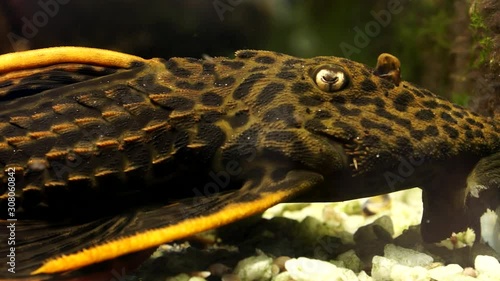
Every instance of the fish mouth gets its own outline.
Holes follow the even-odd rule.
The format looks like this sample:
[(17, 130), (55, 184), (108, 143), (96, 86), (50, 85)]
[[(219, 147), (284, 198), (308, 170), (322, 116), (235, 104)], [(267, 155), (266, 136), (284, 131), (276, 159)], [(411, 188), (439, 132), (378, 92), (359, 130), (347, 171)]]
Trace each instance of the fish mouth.
[[(313, 134), (318, 138), (323, 140), (328, 144), (329, 148), (327, 153), (334, 155), (333, 157), (339, 161), (340, 165), (338, 168), (344, 172), (348, 171), (355, 172), (357, 168), (356, 152), (359, 151), (359, 143), (356, 142), (355, 139), (346, 139), (337, 137), (327, 131), (314, 131)], [(339, 171), (336, 168), (335, 171)]]
[(313, 132), (315, 137), (325, 144), (322, 153), (324, 154), (324, 158), (330, 163), (325, 163), (321, 168), (323, 175), (343, 173), (347, 172), (352, 171), (353, 163), (352, 157), (350, 155), (349, 148), (353, 143), (333, 136), (327, 133), (321, 131)]

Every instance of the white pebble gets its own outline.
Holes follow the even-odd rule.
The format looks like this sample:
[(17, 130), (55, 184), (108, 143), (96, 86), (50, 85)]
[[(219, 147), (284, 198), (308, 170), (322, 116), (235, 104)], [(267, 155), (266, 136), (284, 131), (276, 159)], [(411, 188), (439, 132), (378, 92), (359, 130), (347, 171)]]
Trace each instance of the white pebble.
[(495, 271), (500, 272), (500, 265), (499, 261), (495, 258), (490, 256), (482, 255), (478, 255), (475, 260), (475, 269), (480, 273), (491, 271)]
[(188, 281), (206, 281), (206, 279), (198, 276), (194, 276), (190, 278), (189, 277)]
[(372, 260), (372, 267), (371, 274), (373, 279), (378, 280), (390, 280), (390, 274), (392, 269), (397, 263), (394, 261), (390, 259), (380, 256), (374, 256)]
[(478, 275), (477, 279), (482, 280), (500, 280), (500, 265), (499, 261), (495, 258), (490, 256), (482, 255), (477, 255), (475, 261), (475, 269), (477, 270), (478, 274)]
[[(438, 281), (477, 281), (477, 279), (470, 276), (468, 276), (461, 274), (455, 274), (453, 275), (451, 275), (443, 278)], [(497, 280), (487, 280), (490, 281), (499, 281)]]
[(454, 275), (458, 275), (462, 274), (463, 270), (463, 269), (460, 265), (456, 264), (448, 264), (450, 265), (437, 267), (429, 270), (429, 273), (430, 277), (438, 281), (448, 280), (445, 278), (449, 278)]
[(396, 246), (392, 244), (387, 244), (384, 248), (384, 255), (385, 257), (395, 261), (400, 264), (411, 267), (418, 266), (425, 267), (429, 265), (433, 262), (433, 258), (430, 256), (423, 253), (418, 252), (414, 250), (404, 248)]
[(356, 274), (352, 271), (348, 269), (336, 267), (336, 266), (328, 262), (300, 257), (301, 258), (295, 259), (290, 259), (285, 263), (285, 267), (290, 274), (291, 278), (296, 281), (347, 281), (358, 280)]
[(409, 280), (416, 281), (430, 281), (431, 279), (427, 270), (427, 269), (424, 268), (420, 266), (416, 266), (412, 267), (399, 264), (396, 264), (392, 269), (390, 274), (391, 278), (391, 280), (396, 281), (405, 281)]
[(500, 207), (498, 207), (495, 212), (489, 209), (482, 215), (480, 219), (481, 229), (481, 235), (485, 242), (497, 252), (500, 253)]
[(254, 256), (241, 260), (237, 265), (234, 271), (241, 281), (260, 281), (269, 280), (273, 277), (272, 272), (273, 259), (263, 254), (258, 256)]
[(359, 281), (373, 281), (374, 279), (368, 275), (365, 271), (361, 271), (358, 275), (358, 277), (357, 275)]
[(289, 272), (285, 271), (286, 272), (283, 272), (279, 274), (273, 278), (273, 281), (289, 281), (294, 280), (291, 277)]

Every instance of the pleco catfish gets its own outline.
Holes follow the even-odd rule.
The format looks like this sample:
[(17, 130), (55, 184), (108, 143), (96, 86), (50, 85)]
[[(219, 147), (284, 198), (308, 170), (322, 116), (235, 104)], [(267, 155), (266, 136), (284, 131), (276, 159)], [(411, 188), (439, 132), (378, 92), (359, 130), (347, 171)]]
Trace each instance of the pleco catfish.
[[(500, 182), (500, 140), (497, 120), (481, 116), (401, 79), (399, 59), (382, 53), (375, 69), (344, 58), (332, 57), (298, 58), (270, 51), (242, 50), (233, 58), (218, 57), (202, 60), (191, 58), (147, 59), (106, 50), (76, 47), (57, 47), (9, 54), (0, 56), (0, 173), (2, 236), (14, 234), (15, 245), (0, 244), (1, 253), (4, 257), (14, 250), (15, 275), (7, 271), (12, 266), (2, 261), (0, 278), (41, 280), (79, 277), (102, 268), (103, 264), (122, 261), (139, 252), (147, 254), (157, 246), (257, 214), (278, 203), (289, 201), (338, 201), (381, 194), (417, 186), (423, 189), (425, 207), (421, 228), (424, 241), (436, 242), (470, 226), (479, 232), (479, 217), (486, 209), (499, 206)], [(15, 224), (15, 233), (6, 230), (10, 224)]]

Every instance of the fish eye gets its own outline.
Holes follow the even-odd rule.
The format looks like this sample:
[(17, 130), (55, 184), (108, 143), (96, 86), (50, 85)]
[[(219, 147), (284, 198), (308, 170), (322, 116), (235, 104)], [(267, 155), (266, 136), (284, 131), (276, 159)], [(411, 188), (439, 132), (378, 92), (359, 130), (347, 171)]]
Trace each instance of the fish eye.
[(349, 79), (347, 75), (343, 69), (339, 67), (333, 66), (322, 66), (315, 70), (312, 76), (316, 84), (322, 91), (329, 92), (333, 92), (338, 91), (344, 88), (348, 83)]

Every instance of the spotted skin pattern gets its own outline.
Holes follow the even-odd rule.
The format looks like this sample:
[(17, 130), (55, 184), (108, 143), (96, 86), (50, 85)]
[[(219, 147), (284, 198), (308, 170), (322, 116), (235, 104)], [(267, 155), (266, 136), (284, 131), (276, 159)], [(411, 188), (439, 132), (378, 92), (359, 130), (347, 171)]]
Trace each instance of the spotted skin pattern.
[[(9, 171), (15, 171), (16, 187), (16, 217), (21, 220), (36, 221), (49, 228), (62, 223), (59, 233), (81, 233), (80, 242), (64, 249), (57, 249), (26, 265), (25, 273), (59, 273), (90, 265), (84, 262), (58, 269), (39, 268), (45, 258), (58, 263), (57, 256), (68, 255), (116, 240), (163, 227), (171, 234), (175, 226), (196, 217), (214, 216), (217, 223), (209, 221), (207, 229), (223, 224), (231, 207), (263, 202), (263, 207), (227, 218), (230, 222), (260, 211), (280, 201), (335, 201), (380, 194), (417, 186), (423, 187), (425, 212), (421, 232), (427, 241), (436, 241), (468, 226), (477, 227), (479, 211), (499, 201), (468, 196), (483, 187), (495, 196), (499, 193), (498, 181), (483, 182), (484, 176), (499, 166), (483, 164), (472, 174), (478, 161), (492, 157), (490, 163), (497, 163), (500, 140), (497, 121), (483, 117), (406, 81), (399, 81), (399, 60), (386, 54), (375, 69), (343, 58), (323, 57), (303, 59), (268, 51), (245, 50), (236, 52), (235, 59), (220, 57), (202, 60), (190, 58), (153, 59), (147, 60), (123, 54), (112, 60), (108, 54), (85, 61), (71, 50), (61, 48), (53, 52), (69, 56), (66, 60), (38, 62), (38, 56), (25, 55), (34, 62), (18, 69), (0, 55), (0, 163), (1, 219), (7, 219)], [(110, 230), (107, 238), (75, 226), (132, 213), (128, 218), (116, 221), (124, 230)], [(315, 79), (322, 68), (330, 68), (342, 73), (345, 84), (338, 90), (323, 90)], [(102, 259), (108, 259), (140, 250), (139, 248)], [(81, 49), (82, 53), (93, 55), (96, 49)], [(205, 206), (202, 211), (195, 212), (198, 204)], [(145, 219), (143, 224), (133, 224), (140, 218)], [(191, 200), (195, 195), (201, 196), (201, 201)], [(185, 202), (182, 209), (174, 202)], [(26, 250), (36, 246), (27, 242)], [(174, 240), (161, 238), (162, 243)]]

